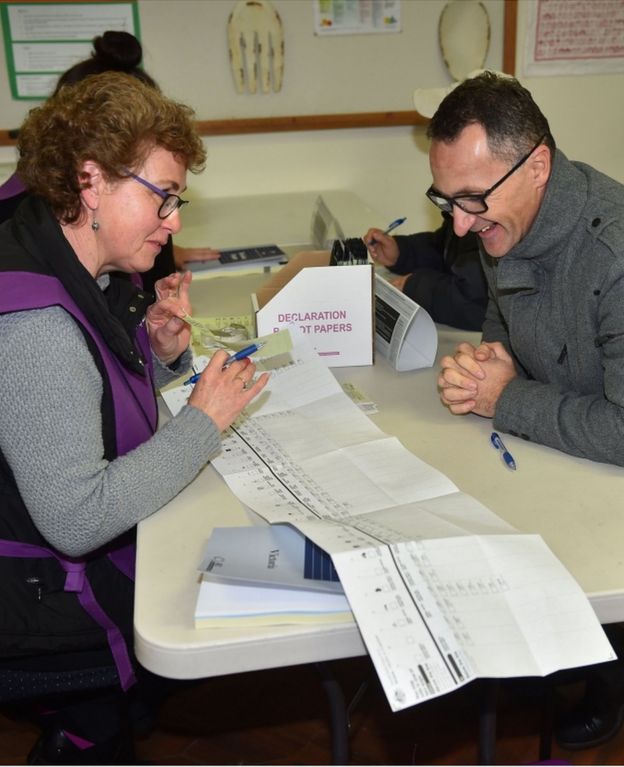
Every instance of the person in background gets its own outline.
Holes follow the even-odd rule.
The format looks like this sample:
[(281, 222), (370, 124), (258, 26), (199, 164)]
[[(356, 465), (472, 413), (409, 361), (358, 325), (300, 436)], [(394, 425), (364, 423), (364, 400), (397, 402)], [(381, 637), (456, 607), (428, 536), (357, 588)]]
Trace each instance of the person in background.
[(170, 236), (179, 232), (187, 171), (202, 171), (206, 155), (189, 108), (165, 98), (159, 90), (128, 74), (106, 72), (63, 87), (41, 106), (32, 110), (19, 131), (17, 172), (29, 193), (11, 218), (0, 225), (0, 346), (2, 350), (0, 428), (0, 549), (0, 667), (50, 672), (92, 667), (94, 654), (117, 666), (116, 687), (105, 695), (84, 693), (78, 705), (62, 700), (30, 757), (30, 764), (128, 763), (127, 739), (118, 705), (122, 687), (133, 700), (147, 695), (154, 702), (157, 679), (132, 663), (134, 534), (136, 525), (176, 496), (220, 449), (220, 435), (267, 384), (266, 373), (254, 381), (255, 366), (248, 359), (224, 366), (228, 354), (218, 350), (191, 391), (187, 405), (157, 431), (156, 388), (187, 374), (190, 368), (189, 273), (174, 273), (156, 282), (156, 301), (134, 282), (135, 275), (149, 270)]
[[(460, 84), (441, 102), (428, 127), (433, 184), (426, 194), (436, 206), (453, 217), (454, 232), (460, 237), (471, 231), (479, 237), (490, 296), (480, 345), (461, 343), (454, 354), (443, 358), (438, 382), (443, 403), (455, 414), (473, 413), (492, 419), (495, 429), (587, 459), (624, 467), (624, 185), (585, 164), (571, 161), (556, 147), (547, 120), (530, 94), (516, 79), (487, 72)], [(556, 732), (559, 743), (568, 750), (594, 746), (613, 736), (622, 724), (624, 695), (622, 661), (592, 668), (583, 703), (560, 719)], [(622, 658), (616, 628), (607, 632)]]
[(12, 216), (22, 200), (26, 197), (28, 193), (24, 185), (15, 172), (0, 187), (0, 223), (8, 219)]
[(443, 225), (435, 232), (425, 232), (404, 236), (391, 236), (376, 228), (369, 229), (363, 237), (373, 261), (402, 276), (391, 280), (395, 286), (427, 311), (435, 322), (446, 324), (464, 330), (481, 330), (487, 303), (487, 287), (480, 260), (478, 239), (475, 233), (467, 232), (462, 238), (454, 235), (451, 215), (443, 214)]
[[(55, 89), (55, 94), (62, 86), (75, 84), (88, 75), (112, 71), (127, 72), (151, 87), (159, 88), (154, 79), (141, 68), (143, 52), (141, 44), (132, 34), (122, 31), (107, 31), (93, 39), (93, 51), (90, 57), (75, 64), (60, 76)], [(168, 241), (157, 258), (154, 268), (144, 275), (144, 287), (152, 291), (156, 280), (169, 274), (177, 269), (183, 270), (186, 263), (192, 261), (213, 260), (219, 258), (219, 251), (209, 248), (185, 248)], [(11, 216), (26, 193), (17, 175), (13, 175), (4, 185), (0, 186), (0, 222)]]

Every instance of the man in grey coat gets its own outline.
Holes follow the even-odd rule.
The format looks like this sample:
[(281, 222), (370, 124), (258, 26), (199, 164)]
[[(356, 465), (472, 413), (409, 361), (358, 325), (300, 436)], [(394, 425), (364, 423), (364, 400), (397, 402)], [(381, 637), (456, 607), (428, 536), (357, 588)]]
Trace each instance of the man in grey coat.
[[(585, 164), (570, 161), (555, 146), (547, 121), (529, 92), (514, 79), (486, 72), (457, 86), (441, 103), (428, 128), (433, 183), (426, 196), (442, 210), (452, 215), (455, 234), (477, 233), (490, 296), (480, 345), (460, 344), (452, 356), (443, 357), (438, 381), (442, 401), (455, 414), (475, 413), (492, 419), (496, 429), (588, 459), (624, 466), (624, 186)], [(624, 715), (624, 694), (619, 665), (607, 664), (593, 674), (582, 707), (561, 722), (557, 733), (561, 746), (582, 749), (603, 742), (618, 731)]]

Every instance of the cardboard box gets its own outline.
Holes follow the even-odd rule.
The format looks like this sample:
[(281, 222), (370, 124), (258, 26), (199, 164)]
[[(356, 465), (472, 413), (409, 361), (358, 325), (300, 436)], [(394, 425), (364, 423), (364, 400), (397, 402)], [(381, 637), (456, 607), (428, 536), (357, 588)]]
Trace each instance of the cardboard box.
[(252, 305), (255, 315), (258, 337), (295, 325), (310, 339), (315, 349), (330, 367), (369, 365), (373, 363), (374, 336), (373, 291), (373, 265), (329, 266), (330, 253), (326, 251), (305, 251), (297, 254), (252, 295)]

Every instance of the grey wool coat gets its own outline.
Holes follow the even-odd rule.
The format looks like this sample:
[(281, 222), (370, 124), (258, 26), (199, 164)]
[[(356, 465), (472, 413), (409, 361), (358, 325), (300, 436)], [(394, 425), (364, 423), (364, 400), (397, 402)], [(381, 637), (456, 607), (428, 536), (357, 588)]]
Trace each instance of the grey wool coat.
[(514, 358), (519, 375), (506, 386), (496, 406), (494, 428), (584, 458), (624, 466), (624, 186), (587, 165), (570, 161), (557, 149), (542, 206), (528, 234), (506, 255), (498, 260), (481, 253), (490, 297), (483, 329), (484, 341), (501, 341)]

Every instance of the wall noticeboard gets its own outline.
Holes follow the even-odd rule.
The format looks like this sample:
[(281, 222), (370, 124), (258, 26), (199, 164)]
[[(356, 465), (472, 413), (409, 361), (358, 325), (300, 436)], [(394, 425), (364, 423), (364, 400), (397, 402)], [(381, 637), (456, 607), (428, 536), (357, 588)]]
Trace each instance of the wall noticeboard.
[(592, 0), (591, 4), (585, 0), (538, 0), (529, 6), (527, 34), (525, 38), (524, 74), (528, 76), (555, 75), (610, 74), (624, 72), (624, 0)]
[(8, 73), (13, 99), (44, 99), (53, 91), (60, 74), (79, 61), (88, 58), (92, 50), (92, 39), (108, 30), (126, 31), (139, 37), (139, 20), (137, 4), (135, 0), (131, 2), (61, 3), (3, 3), (0, 7)]

